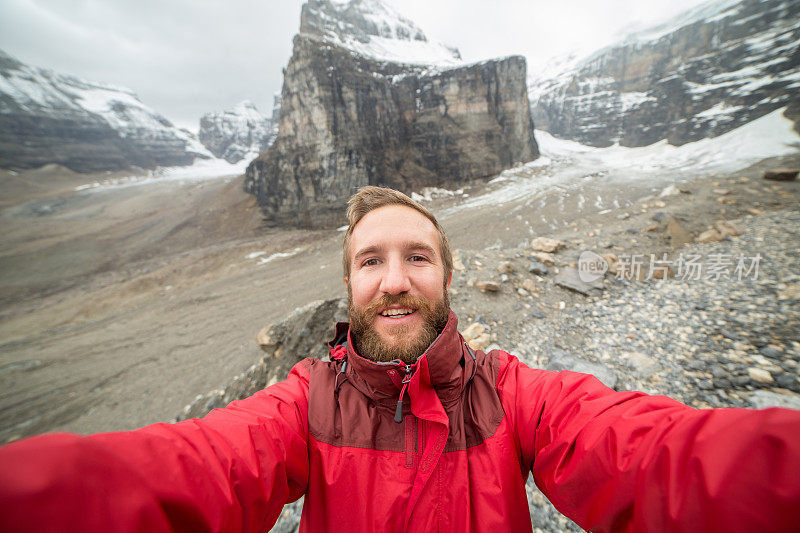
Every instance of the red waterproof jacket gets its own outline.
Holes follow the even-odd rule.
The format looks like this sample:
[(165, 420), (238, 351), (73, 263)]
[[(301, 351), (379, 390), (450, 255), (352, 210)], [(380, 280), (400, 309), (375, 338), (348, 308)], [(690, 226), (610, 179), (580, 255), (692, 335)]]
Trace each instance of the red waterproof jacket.
[(531, 369), (503, 351), (471, 353), (457, 332), (454, 313), (442, 333), (415, 365), (371, 363), (350, 348), (334, 350), (335, 361), (306, 359), (293, 368), (287, 380), (199, 419), (150, 426), (134, 431), (83, 436), (57, 434), (34, 437), (0, 449), (0, 531), (187, 531), (267, 531), (285, 504), (306, 495), (300, 531), (444, 531), (531, 531), (531, 525), (524, 484), (529, 473), (557, 508), (585, 528), (595, 531), (796, 531), (800, 525), (800, 412), (782, 409), (759, 411), (738, 409), (696, 410), (668, 398), (635, 392), (614, 392), (589, 375)]

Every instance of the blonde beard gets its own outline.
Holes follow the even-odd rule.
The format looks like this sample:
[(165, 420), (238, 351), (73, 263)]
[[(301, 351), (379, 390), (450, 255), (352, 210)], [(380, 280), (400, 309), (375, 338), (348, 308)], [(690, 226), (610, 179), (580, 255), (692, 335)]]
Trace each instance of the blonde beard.
[[(432, 305), (429, 300), (404, 294), (395, 296), (385, 295), (358, 309), (353, 303), (352, 292), (348, 285), (348, 303), (351, 332), (356, 352), (363, 357), (378, 362), (400, 360), (407, 364), (413, 364), (436, 339), (446, 324), (449, 316), (449, 298), (445, 288), (442, 298)], [(388, 342), (373, 328), (373, 323), (378, 313), (383, 309), (394, 304), (415, 309), (424, 316), (423, 329), (416, 338), (409, 338), (409, 326), (395, 326), (391, 334), (395, 342)]]

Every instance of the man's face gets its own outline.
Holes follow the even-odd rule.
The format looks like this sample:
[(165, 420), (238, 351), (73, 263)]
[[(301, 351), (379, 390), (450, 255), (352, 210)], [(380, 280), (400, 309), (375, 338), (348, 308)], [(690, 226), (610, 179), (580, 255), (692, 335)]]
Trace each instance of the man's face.
[(406, 206), (392, 205), (375, 209), (363, 217), (355, 227), (351, 237), (350, 276), (347, 280), (351, 327), (359, 353), (366, 358), (378, 361), (388, 361), (399, 359), (407, 363), (413, 363), (433, 341), (446, 323), (450, 311), (447, 295), (450, 279), (445, 282), (443, 261), (440, 252), (438, 235), (432, 222), (415, 210)]

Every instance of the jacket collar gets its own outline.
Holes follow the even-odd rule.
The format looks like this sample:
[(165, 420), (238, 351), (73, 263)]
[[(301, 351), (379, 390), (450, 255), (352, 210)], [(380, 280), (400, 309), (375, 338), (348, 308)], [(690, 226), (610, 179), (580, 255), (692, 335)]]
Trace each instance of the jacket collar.
[[(412, 380), (427, 384), (435, 390), (442, 400), (450, 399), (459, 395), (465, 383), (474, 372), (475, 363), (457, 329), (458, 321), (454, 312), (450, 311), (447, 323), (440, 334), (413, 366), (415, 371)], [(348, 365), (346, 371), (348, 380), (363, 393), (375, 399), (397, 398), (406, 369), (406, 365), (400, 362), (378, 363), (364, 358), (355, 351), (349, 329), (349, 323), (337, 323), (336, 336), (329, 345), (332, 349), (343, 340), (345, 328), (347, 328), (347, 355)]]

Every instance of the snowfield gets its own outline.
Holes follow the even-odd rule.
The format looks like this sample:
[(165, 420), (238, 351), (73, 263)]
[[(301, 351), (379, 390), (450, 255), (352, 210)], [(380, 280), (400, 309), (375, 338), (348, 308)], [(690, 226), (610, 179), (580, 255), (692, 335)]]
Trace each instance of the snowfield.
[(541, 153), (540, 159), (504, 171), (489, 183), (499, 188), (474, 197), (465, 197), (462, 203), (448, 210), (448, 214), (456, 211), (510, 203), (532, 198), (554, 189), (579, 191), (587, 181), (601, 180), (617, 183), (651, 184), (661, 187), (700, 175), (733, 172), (767, 158), (800, 153), (800, 137), (793, 129), (793, 123), (783, 116), (784, 109), (780, 109), (720, 136), (678, 146), (669, 145), (665, 140), (643, 147), (630, 148), (617, 145), (605, 148), (590, 147), (573, 141), (555, 138), (546, 131), (536, 130), (535, 134)]
[(138, 186), (175, 181), (184, 182), (232, 178), (242, 175), (253, 158), (246, 158), (234, 164), (229, 163), (222, 159), (196, 159), (194, 165), (170, 167), (159, 167), (142, 175), (133, 175), (111, 178), (81, 185), (75, 188), (76, 191)]
[(630, 171), (639, 173), (678, 172), (688, 170), (695, 172), (731, 172), (766, 158), (791, 154), (800, 151), (800, 138), (793, 129), (793, 122), (783, 116), (784, 108), (774, 111), (741, 127), (719, 136), (677, 146), (669, 145), (666, 140), (644, 147), (630, 148), (617, 145), (606, 148), (598, 148), (582, 145), (573, 141), (558, 139), (544, 131), (536, 130), (535, 134), (542, 154), (555, 159), (587, 157), (596, 161), (598, 168)]

